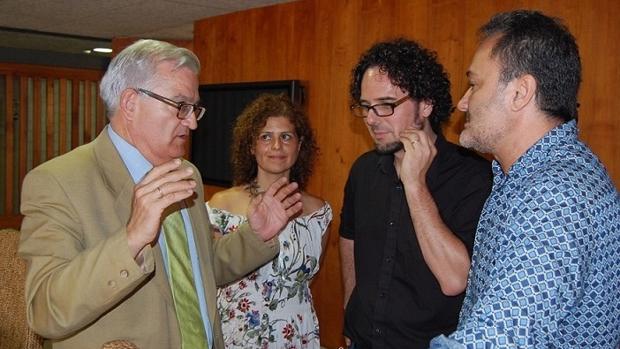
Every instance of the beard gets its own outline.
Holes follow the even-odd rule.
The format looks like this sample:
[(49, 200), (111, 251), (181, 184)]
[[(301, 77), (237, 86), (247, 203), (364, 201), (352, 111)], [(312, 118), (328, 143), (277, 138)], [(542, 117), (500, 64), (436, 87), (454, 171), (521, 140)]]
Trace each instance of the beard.
[(380, 144), (375, 144), (376, 150), (378, 154), (384, 155), (393, 154), (405, 148), (402, 142), (398, 141), (382, 145)]

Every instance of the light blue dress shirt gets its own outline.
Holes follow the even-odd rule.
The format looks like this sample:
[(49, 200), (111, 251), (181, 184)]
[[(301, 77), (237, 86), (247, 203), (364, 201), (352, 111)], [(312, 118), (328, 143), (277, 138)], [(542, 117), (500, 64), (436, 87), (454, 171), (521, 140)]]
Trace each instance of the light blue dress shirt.
[[(209, 319), (204, 289), (194, 236), (191, 221), (186, 208), (182, 208), (181, 213), (184, 223), (187, 236), (193, 275), (199, 303), (200, 311), (203, 321), (204, 328), (208, 339), (209, 347), (213, 348), (213, 334)], [(117, 150), (133, 179), (134, 183), (138, 183), (153, 167), (143, 155), (134, 147), (128, 143), (115, 132), (111, 126), (107, 126), (108, 133), (112, 142)], [(168, 273), (168, 260), (165, 237), (165, 234), (160, 232), (158, 240), (163, 256), (166, 273)]]

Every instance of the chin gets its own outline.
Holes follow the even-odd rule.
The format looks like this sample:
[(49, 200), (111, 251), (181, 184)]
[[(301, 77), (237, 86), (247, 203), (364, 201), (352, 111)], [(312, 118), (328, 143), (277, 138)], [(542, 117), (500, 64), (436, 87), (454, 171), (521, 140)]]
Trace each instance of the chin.
[(376, 150), (379, 154), (393, 154), (405, 148), (404, 147), (402, 143), (403, 142), (392, 142), (394, 143), (383, 144), (385, 145), (379, 144), (375, 144)]

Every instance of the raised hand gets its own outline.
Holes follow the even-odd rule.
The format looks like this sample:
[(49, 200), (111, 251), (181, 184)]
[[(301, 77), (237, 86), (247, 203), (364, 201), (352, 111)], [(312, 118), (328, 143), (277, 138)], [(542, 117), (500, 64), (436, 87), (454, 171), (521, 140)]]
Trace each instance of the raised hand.
[(401, 162), (399, 172), (400, 178), (404, 185), (413, 184), (425, 184), (426, 174), (437, 152), (433, 142), (425, 131), (412, 128), (406, 128), (400, 135), (400, 140), (403, 144), (405, 153)]
[(283, 177), (272, 183), (265, 192), (258, 195), (251, 200), (248, 210), (248, 218), (249, 224), (253, 231), (265, 241), (272, 238), (283, 229), (291, 217), (299, 213), (302, 208), (301, 193), (296, 192), (298, 185), (294, 182), (289, 184), (287, 178)]
[(135, 258), (144, 247), (154, 241), (159, 231), (163, 212), (169, 206), (193, 195), (197, 183), (192, 179), (193, 169), (188, 167), (181, 168), (182, 161), (178, 158), (152, 168), (146, 175), (134, 188), (132, 211), (127, 227), (127, 235), (130, 249)]

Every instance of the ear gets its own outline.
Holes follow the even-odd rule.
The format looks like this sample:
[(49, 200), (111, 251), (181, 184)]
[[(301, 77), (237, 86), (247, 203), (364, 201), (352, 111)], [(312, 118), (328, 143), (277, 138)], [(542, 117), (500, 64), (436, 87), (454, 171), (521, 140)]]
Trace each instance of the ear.
[(431, 101), (427, 100), (421, 100), (418, 107), (419, 109), (419, 115), (426, 119), (430, 116), (433, 110), (433, 105)]
[(526, 74), (514, 80), (514, 90), (512, 96), (511, 105), (511, 110), (516, 111), (520, 111), (531, 103), (535, 102), (535, 96), (537, 89), (537, 84), (536, 80), (531, 74)]
[(118, 110), (125, 118), (132, 119), (136, 111), (137, 105), (137, 98), (139, 98), (139, 93), (129, 87), (122, 92), (120, 97)]

